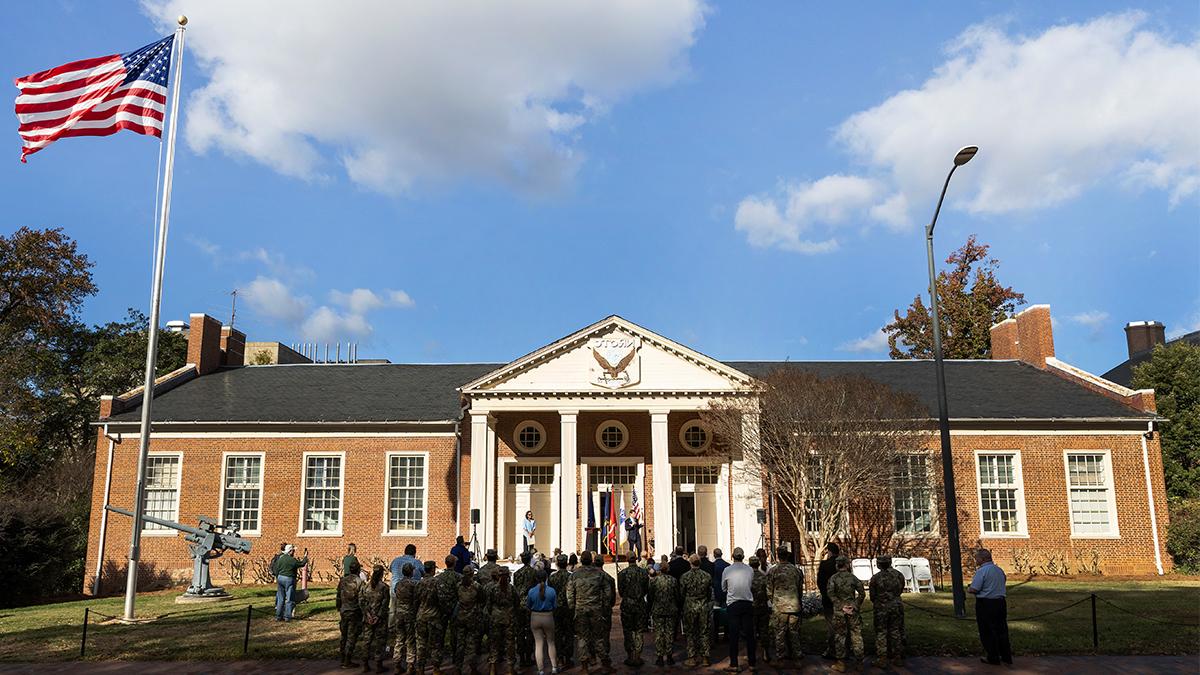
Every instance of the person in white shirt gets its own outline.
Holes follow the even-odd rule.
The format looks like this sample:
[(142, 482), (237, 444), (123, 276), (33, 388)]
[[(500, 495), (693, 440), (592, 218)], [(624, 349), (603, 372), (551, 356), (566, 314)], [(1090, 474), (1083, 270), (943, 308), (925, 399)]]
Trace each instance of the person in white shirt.
[(733, 563), (727, 566), (722, 573), (720, 585), (726, 597), (727, 614), (729, 625), (729, 661), (728, 672), (739, 672), (738, 661), (738, 652), (740, 637), (745, 636), (747, 661), (753, 673), (756, 669), (756, 639), (754, 626), (755, 622), (752, 588), (754, 570), (744, 563), (744, 550), (738, 546), (732, 553)]

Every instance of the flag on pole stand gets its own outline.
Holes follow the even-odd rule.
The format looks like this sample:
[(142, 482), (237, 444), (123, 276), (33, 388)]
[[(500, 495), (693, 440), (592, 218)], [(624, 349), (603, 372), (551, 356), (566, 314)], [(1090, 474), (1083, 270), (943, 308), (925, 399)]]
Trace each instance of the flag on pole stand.
[(180, 15), (175, 33), (134, 51), (73, 62), (14, 80), (20, 91), (15, 108), (23, 144), (21, 162), (60, 138), (79, 136), (108, 136), (124, 129), (161, 138), (167, 117), (167, 87), (171, 85), (168, 133), (156, 237), (141, 418), (134, 511), (129, 555), (124, 620), (133, 621), (145, 500), (145, 474), (150, 441), (150, 423), (157, 356), (163, 276), (170, 209), (185, 26), (188, 18)]
[(619, 543), (618, 548), (627, 543), (627, 535), (624, 527), (626, 520), (625, 495), (622, 488), (621, 493), (621, 499), (618, 524), (618, 537)]

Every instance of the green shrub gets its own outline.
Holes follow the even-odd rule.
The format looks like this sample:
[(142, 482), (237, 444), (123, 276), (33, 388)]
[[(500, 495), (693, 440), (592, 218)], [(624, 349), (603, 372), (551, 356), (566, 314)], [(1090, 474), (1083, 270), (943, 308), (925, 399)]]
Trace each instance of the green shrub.
[(1170, 524), (1167, 535), (1167, 550), (1172, 555), (1176, 570), (1187, 573), (1200, 573), (1200, 500), (1193, 499), (1179, 501), (1171, 507)]
[(4, 585), (4, 592), (0, 594), (0, 607), (18, 606), (51, 598), (78, 595), (81, 589), (86, 547), (86, 516), (75, 504), (57, 504), (45, 501), (26, 501), (19, 498), (0, 499), (0, 578)]

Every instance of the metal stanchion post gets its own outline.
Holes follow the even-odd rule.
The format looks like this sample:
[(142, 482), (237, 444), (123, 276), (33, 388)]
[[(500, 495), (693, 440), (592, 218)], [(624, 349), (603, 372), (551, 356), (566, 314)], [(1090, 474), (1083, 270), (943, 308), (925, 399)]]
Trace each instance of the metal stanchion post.
[(85, 654), (86, 646), (87, 631), (89, 619), (90, 608), (86, 607), (83, 622), (83, 626), (80, 650), (80, 659), (84, 658)]
[(247, 610), (243, 648), (243, 655), (248, 654), (248, 647), (253, 609), (252, 605), (248, 605)]
[(1090, 596), (1091, 612), (1092, 626), (1093, 648), (1098, 650), (1099, 645), (1098, 634), (1097, 614), (1096, 607), (1096, 596), (1094, 592)]

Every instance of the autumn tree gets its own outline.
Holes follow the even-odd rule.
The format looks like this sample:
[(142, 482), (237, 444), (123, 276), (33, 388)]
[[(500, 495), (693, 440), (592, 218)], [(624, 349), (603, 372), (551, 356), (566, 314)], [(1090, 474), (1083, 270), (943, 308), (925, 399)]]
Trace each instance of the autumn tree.
[[(982, 359), (991, 358), (990, 327), (1010, 317), (1024, 301), (1024, 295), (1001, 284), (997, 278), (999, 261), (989, 255), (989, 245), (978, 243), (974, 234), (945, 260), (950, 268), (939, 272), (936, 279), (939, 301), (939, 315), (943, 353), (948, 359)], [(922, 296), (918, 294), (903, 316), (895, 309), (893, 322), (882, 328), (888, 335), (889, 352), (892, 359), (927, 359), (933, 357), (932, 318)]]
[[(892, 476), (903, 456), (926, 452), (928, 411), (913, 398), (866, 378), (851, 376), (823, 378), (797, 367), (782, 367), (762, 379), (741, 399), (714, 402), (700, 414), (715, 436), (714, 453), (741, 455), (747, 479), (763, 482), (799, 534), (801, 552), (808, 560), (816, 560), (825, 544), (844, 535), (854, 505), (889, 500)], [(758, 418), (756, 437), (754, 423), (746, 424), (747, 416)]]

